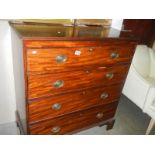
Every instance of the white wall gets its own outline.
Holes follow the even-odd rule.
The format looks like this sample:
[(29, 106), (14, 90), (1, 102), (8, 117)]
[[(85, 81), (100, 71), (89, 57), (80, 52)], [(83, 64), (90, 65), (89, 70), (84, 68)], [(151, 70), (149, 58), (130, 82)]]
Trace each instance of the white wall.
[(20, 113), (20, 118), (23, 124), (26, 118), (26, 114), (25, 97), (25, 86), (24, 73), (24, 69), (23, 52), (23, 46), (22, 41), (17, 34), (13, 28), (11, 28), (11, 36), (12, 52), (13, 68), (15, 91), (16, 105), (19, 115)]
[(112, 27), (116, 29), (121, 30), (123, 22), (123, 19), (113, 19), (112, 22)]
[(7, 22), (8, 21), (0, 21), (0, 124), (15, 121), (15, 111), (16, 107), (15, 102), (16, 104), (15, 97), (14, 79), (13, 72), (13, 66), (12, 57), (11, 38), (11, 33), (10, 28)]
[[(15, 115), (16, 103), (19, 105), (23, 105), (18, 103), (24, 102), (24, 89), (23, 85), (24, 81), (23, 74), (22, 49), (21, 44), (19, 39), (15, 33), (10, 27), (7, 21), (4, 21), (0, 20), (0, 124), (11, 122), (15, 121)], [(112, 20), (112, 27), (113, 27), (117, 29), (121, 29), (122, 24), (123, 20), (122, 19)]]

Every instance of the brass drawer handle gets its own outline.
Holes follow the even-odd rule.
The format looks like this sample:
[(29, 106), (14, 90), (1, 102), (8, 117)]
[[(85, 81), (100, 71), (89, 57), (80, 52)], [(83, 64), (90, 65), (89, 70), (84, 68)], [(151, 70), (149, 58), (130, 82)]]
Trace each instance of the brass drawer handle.
[(58, 55), (56, 58), (56, 62), (59, 63), (63, 63), (67, 61), (67, 56), (63, 55)]
[(52, 105), (52, 109), (54, 110), (58, 110), (61, 109), (61, 105), (62, 104), (56, 103)]
[(101, 113), (97, 113), (96, 118), (100, 119), (101, 118), (103, 117), (103, 113), (99, 112)]
[(53, 83), (53, 87), (58, 88), (65, 86), (64, 85), (64, 81), (62, 80), (58, 80)]
[(102, 98), (100, 99), (104, 99), (108, 98), (109, 94), (108, 96), (108, 93), (104, 93), (106, 92), (102, 93), (100, 97)]
[(111, 54), (111, 58), (114, 59), (119, 57), (119, 53), (115, 52), (112, 52)]
[(53, 127), (51, 130), (53, 133), (57, 133), (62, 129), (58, 126)]
[(114, 74), (112, 73), (107, 73), (106, 76), (107, 79), (112, 79), (114, 76)]

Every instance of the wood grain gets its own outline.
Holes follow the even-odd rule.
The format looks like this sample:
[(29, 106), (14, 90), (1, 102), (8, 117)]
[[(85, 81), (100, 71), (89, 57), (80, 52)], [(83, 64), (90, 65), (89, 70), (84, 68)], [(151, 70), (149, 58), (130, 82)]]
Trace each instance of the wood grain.
[(24, 45), (26, 48), (27, 49), (46, 48), (57, 48), (64, 47), (62, 48), (71, 47), (82, 47), (105, 46), (111, 46), (112, 43), (112, 46), (123, 46), (125, 47), (130, 45), (136, 47), (137, 43), (137, 40), (133, 38), (98, 38), (70, 38), (56, 37), (58, 38), (52, 37), (40, 37), (42, 38), (36, 37), (31, 37), (27, 38), (24, 38), (23, 41)]
[[(90, 47), (86, 47), (66, 48), (59, 48), (39, 49), (28, 49), (27, 52), (27, 72), (37, 72), (46, 73), (58, 71), (70, 70), (78, 67), (99, 66), (111, 65), (123, 63), (129, 63), (131, 60), (134, 53), (134, 46), (128, 45), (123, 46), (119, 45), (115, 45), (111, 44), (111, 46), (107, 45), (108, 46), (98, 47), (93, 47), (95, 46)], [(60, 62), (62, 63), (56, 61), (57, 56), (64, 56), (68, 59), (64, 62)], [(119, 54), (119, 58), (112, 58), (110, 54), (115, 53)]]
[[(113, 102), (119, 99), (121, 93), (122, 85), (114, 85), (110, 87), (108, 87), (87, 89), (82, 91), (74, 92), (68, 94), (56, 96), (51, 97), (33, 101), (28, 103), (29, 109), (29, 124), (43, 120), (60, 116), (65, 114), (70, 113), (81, 110), (89, 108), (97, 105), (106, 104)], [(58, 104), (62, 106), (61, 107), (59, 110), (52, 109), (52, 106), (57, 103), (60, 103)], [(108, 95), (108, 97), (104, 99), (101, 98), (101, 94), (104, 94), (102, 93), (107, 93)]]
[[(52, 96), (57, 94), (68, 93), (66, 92), (71, 92), (74, 90), (80, 90), (84, 88), (89, 88), (95, 86), (105, 86), (114, 84), (123, 83), (125, 79), (129, 66), (130, 65), (120, 65), (122, 66), (118, 66), (109, 68), (96, 68), (96, 70), (80, 70), (72, 72), (66, 72), (51, 74), (31, 75), (28, 76), (28, 99), (32, 99), (42, 97)], [(56, 88), (52, 85), (58, 80), (63, 80), (64, 84), (63, 86), (59, 88)], [(108, 79), (106, 76), (107, 73), (111, 73), (114, 75), (112, 79)]]
[[(55, 134), (67, 134), (74, 131), (75, 130), (81, 129), (90, 125), (104, 121), (114, 117), (115, 111), (118, 103), (116, 102), (113, 103), (104, 105), (103, 105), (92, 108), (78, 112), (77, 112), (53, 119), (34, 124), (34, 125), (29, 126), (30, 128), (30, 134), (34, 134), (35, 135), (40, 134), (38, 135)], [(54, 133), (51, 131), (53, 127), (60, 127), (60, 131), (58, 133)], [(98, 118), (96, 117), (98, 113), (103, 113), (103, 117), (102, 118)]]
[[(22, 124), (23, 128), (27, 126), (27, 134), (68, 134), (97, 125), (107, 124), (109, 129), (114, 125), (114, 115), (116, 110), (122, 87), (132, 59), (137, 42), (134, 36), (132, 36), (132, 32), (123, 32), (123, 37), (120, 31), (110, 28), (105, 28), (90, 26), (86, 27), (74, 26), (75, 27), (37, 24), (30, 23), (28, 27), (23, 24), (12, 25), (20, 36), (23, 42), (24, 63), (25, 85), (25, 97), (26, 103), (20, 103), (16, 110), (27, 113), (26, 114), (26, 120), (24, 124)], [(67, 61), (61, 64), (56, 62), (55, 59), (59, 55), (64, 55), (67, 57)], [(53, 83), (58, 80), (64, 80), (64, 86), (60, 88), (53, 87)], [(58, 111), (51, 108), (55, 103), (60, 103), (61, 107)], [(100, 97), (102, 92), (108, 92), (109, 96), (103, 100)], [(50, 130), (56, 126), (60, 127), (60, 132), (54, 133)], [(113, 59), (111, 57), (111, 52), (117, 52), (120, 57)], [(105, 78), (107, 73), (113, 73), (114, 77), (110, 79)], [(76, 50), (81, 52), (79, 56), (75, 54)], [(102, 116), (101, 118), (97, 118), (96, 116)], [(23, 107), (26, 107), (26, 112), (24, 108)]]

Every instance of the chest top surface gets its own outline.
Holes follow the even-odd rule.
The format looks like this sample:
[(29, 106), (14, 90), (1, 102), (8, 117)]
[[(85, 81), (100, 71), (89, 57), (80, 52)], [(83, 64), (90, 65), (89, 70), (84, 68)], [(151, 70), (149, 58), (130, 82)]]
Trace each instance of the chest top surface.
[(11, 27), (12, 26), (22, 39), (26, 40), (30, 40), (41, 39), (41, 40), (46, 38), (48, 40), (104, 40), (108, 39), (116, 40), (114, 39), (120, 40), (124, 39), (131, 40), (136, 40), (136, 39), (131, 32), (127, 30), (123, 31), (112, 28), (107, 26), (108, 27), (98, 26), (78, 25), (65, 25), (55, 24), (35, 23), (10, 23)]

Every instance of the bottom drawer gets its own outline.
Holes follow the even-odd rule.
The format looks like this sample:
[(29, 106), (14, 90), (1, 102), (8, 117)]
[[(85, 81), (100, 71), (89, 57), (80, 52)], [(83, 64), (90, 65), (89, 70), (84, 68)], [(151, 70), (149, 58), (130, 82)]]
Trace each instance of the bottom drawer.
[(99, 106), (85, 110), (78, 112), (77, 112), (70, 114), (65, 115), (57, 118), (44, 121), (29, 126), (30, 135), (31, 134), (38, 134), (40, 135), (49, 134), (53, 135), (58, 134), (66, 134), (86, 127), (92, 125), (109, 119), (113, 117), (115, 113), (117, 105), (117, 102), (116, 102), (105, 105)]

